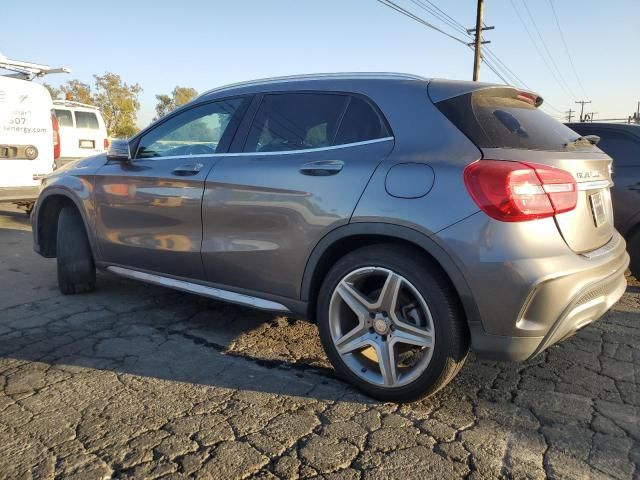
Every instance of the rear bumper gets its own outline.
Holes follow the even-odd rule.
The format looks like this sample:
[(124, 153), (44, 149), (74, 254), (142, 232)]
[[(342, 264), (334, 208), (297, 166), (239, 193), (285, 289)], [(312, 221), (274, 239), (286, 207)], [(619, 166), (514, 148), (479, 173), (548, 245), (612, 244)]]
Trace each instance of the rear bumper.
[(530, 317), (535, 318), (536, 310), (541, 312), (553, 305), (546, 305), (550, 298), (562, 295), (564, 281), (584, 281), (587, 275), (591, 281), (575, 295), (565, 300), (566, 307), (543, 336), (505, 336), (488, 334), (479, 324), (472, 326), (472, 348), (480, 357), (500, 360), (523, 361), (535, 356), (547, 348), (569, 337), (582, 328), (597, 320), (609, 310), (624, 294), (627, 284), (625, 273), (629, 263), (629, 256), (624, 250), (621, 255), (615, 259), (618, 265), (614, 272), (604, 278), (598, 278), (599, 272), (582, 272), (570, 275), (556, 281), (549, 281), (538, 287), (532, 295), (533, 299), (524, 309), (524, 314), (517, 323), (528, 322)]
[(54, 160), (54, 170), (56, 170), (74, 161), (79, 160), (86, 157), (60, 157)]
[(438, 233), (437, 236), (463, 274), (472, 298), (467, 300), (475, 307), (476, 315), (468, 315), (475, 310), (465, 307), (470, 328), (472, 348), (480, 357), (516, 361), (526, 360), (599, 318), (623, 295), (626, 285), (624, 274), (629, 262), (625, 241), (616, 230), (608, 243), (595, 251), (579, 255), (570, 249), (559, 232), (553, 218), (527, 222), (500, 222), (490, 219), (485, 215), (474, 215)]

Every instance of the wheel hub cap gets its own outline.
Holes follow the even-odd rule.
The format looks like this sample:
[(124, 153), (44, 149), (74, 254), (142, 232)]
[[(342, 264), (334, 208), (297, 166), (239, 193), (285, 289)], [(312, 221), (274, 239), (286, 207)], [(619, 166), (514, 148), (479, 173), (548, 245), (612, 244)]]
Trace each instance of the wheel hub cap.
[(376, 318), (373, 323), (373, 327), (376, 333), (380, 335), (384, 335), (388, 334), (390, 329), (390, 325), (389, 322), (381, 318)]

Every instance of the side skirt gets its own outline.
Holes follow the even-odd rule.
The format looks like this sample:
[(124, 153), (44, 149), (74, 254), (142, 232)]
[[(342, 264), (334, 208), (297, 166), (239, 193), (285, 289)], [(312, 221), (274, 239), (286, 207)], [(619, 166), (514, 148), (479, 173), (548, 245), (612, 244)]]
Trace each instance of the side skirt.
[(290, 313), (290, 309), (280, 303), (244, 294), (234, 292), (177, 279), (116, 266), (107, 266), (107, 271), (127, 278), (174, 289), (214, 299), (242, 305), (262, 310), (272, 311), (286, 313)]

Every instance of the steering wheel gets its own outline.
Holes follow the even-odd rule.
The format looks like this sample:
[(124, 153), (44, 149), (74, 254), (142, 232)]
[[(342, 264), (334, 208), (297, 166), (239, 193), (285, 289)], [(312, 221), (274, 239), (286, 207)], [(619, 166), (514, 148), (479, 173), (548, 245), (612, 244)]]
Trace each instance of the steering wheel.
[(194, 145), (190, 145), (186, 147), (185, 151), (185, 155), (214, 154), (216, 150), (209, 146), (200, 144), (196, 144)]

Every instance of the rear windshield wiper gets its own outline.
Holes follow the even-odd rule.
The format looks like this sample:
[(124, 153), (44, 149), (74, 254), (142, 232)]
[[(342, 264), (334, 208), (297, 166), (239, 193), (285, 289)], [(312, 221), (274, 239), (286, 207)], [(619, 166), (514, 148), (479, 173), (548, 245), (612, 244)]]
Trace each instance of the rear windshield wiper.
[(600, 137), (596, 135), (586, 135), (584, 136), (580, 136), (575, 139), (570, 141), (565, 144), (565, 147), (572, 146), (573, 146), (579, 143), (587, 142), (592, 145), (597, 145), (600, 140)]

